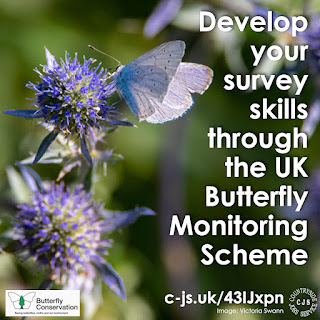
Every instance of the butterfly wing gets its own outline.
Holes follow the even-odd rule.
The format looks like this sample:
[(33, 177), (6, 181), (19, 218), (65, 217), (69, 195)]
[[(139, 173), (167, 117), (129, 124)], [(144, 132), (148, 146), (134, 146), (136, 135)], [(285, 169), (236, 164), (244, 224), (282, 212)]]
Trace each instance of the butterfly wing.
[(203, 94), (208, 88), (212, 82), (213, 72), (210, 68), (204, 65), (193, 63), (185, 63), (181, 62), (179, 66), (178, 70), (162, 103), (170, 107), (179, 109), (188, 106), (193, 103), (191, 93)]
[(155, 110), (155, 112), (146, 118), (146, 121), (153, 123), (161, 123), (175, 119), (183, 115), (193, 104), (191, 93), (195, 93), (202, 94), (211, 84), (213, 75), (213, 71), (208, 67), (200, 64), (190, 63), (185, 63), (181, 62), (173, 79), (169, 85), (168, 90), (163, 101), (161, 103), (151, 98), (151, 102)]
[(143, 120), (154, 112), (154, 108), (150, 102), (150, 96), (157, 100), (159, 96), (164, 96), (169, 82), (166, 73), (160, 68), (153, 66), (141, 66), (138, 68), (129, 65), (123, 67), (118, 76), (120, 79), (115, 78), (116, 83), (118, 83), (117, 88), (121, 95), (122, 95), (134, 114), (139, 120)]
[(24, 308), (27, 309), (30, 307), (31, 303), (33, 300), (36, 294), (35, 292), (31, 292), (27, 294), (24, 297), (24, 301), (25, 303)]
[(153, 100), (151, 102), (154, 107), (156, 111), (153, 114), (146, 118), (146, 122), (147, 121), (151, 123), (162, 123), (173, 120), (183, 115), (187, 110), (188, 109), (176, 109), (170, 108), (157, 101)]
[(20, 297), (19, 295), (13, 292), (8, 292), (8, 294), (10, 298), (11, 302), (19, 301)]
[(17, 294), (13, 292), (8, 292), (8, 294), (10, 298), (11, 302), (12, 302), (15, 309), (19, 309), (22, 307), (19, 304), (20, 300), (20, 296)]
[(140, 56), (128, 64), (127, 66), (135, 66), (135, 67), (144, 65), (155, 66), (164, 70), (168, 77), (170, 82), (175, 74), (185, 52), (185, 42), (178, 40), (172, 41), (164, 43), (153, 49)]
[(30, 301), (25, 301), (23, 308), (26, 309), (28, 309), (30, 307), (31, 303)]
[(183, 56), (184, 55), (185, 45), (183, 41), (171, 41), (163, 44), (149, 51), (126, 65), (119, 68), (114, 75), (114, 80), (119, 94), (123, 96), (132, 111), (139, 121), (144, 120), (155, 112), (154, 106), (151, 102), (151, 98), (155, 101), (159, 102), (163, 101), (168, 90), (168, 86), (174, 77)]

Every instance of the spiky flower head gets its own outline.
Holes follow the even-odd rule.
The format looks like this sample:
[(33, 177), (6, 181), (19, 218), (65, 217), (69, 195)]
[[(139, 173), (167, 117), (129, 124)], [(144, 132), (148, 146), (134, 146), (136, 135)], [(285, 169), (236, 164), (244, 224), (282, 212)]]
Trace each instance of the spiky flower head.
[(82, 64), (77, 57), (77, 53), (72, 60), (67, 52), (65, 55), (65, 60), (61, 59), (60, 65), (49, 51), (45, 48), (47, 64), (42, 66), (42, 71), (35, 69), (40, 77), (40, 82), (34, 84), (30, 82), (26, 85), (35, 91), (36, 97), (33, 101), (34, 106), (38, 109), (18, 109), (5, 111), (5, 113), (26, 118), (41, 119), (47, 125), (51, 132), (43, 141), (35, 158), (35, 163), (39, 161), (50, 145), (55, 139), (60, 132), (68, 137), (71, 136), (80, 137), (81, 141), (81, 151), (92, 167), (92, 160), (87, 145), (86, 138), (90, 130), (103, 128), (108, 125), (115, 126), (119, 125), (130, 126), (134, 126), (131, 122), (114, 119), (120, 113), (111, 106), (108, 100), (116, 91), (115, 84), (113, 81), (108, 81), (109, 77), (109, 73), (101, 67), (101, 64), (94, 66), (95, 60), (83, 58)]
[(65, 191), (63, 183), (59, 185), (52, 184), (46, 192), (42, 191), (37, 191), (33, 196), (31, 204), (20, 205), (17, 217), (18, 221), (15, 226), (17, 233), (20, 237), (21, 246), (28, 250), (30, 256), (41, 264), (48, 266), (51, 279), (60, 282), (78, 274), (84, 272), (88, 272), (91, 262), (105, 262), (99, 253), (106, 253), (106, 248), (110, 245), (110, 241), (102, 239), (102, 221), (99, 213), (101, 206), (98, 202), (92, 201), (91, 195), (85, 192), (81, 187), (77, 187), (72, 192), (68, 187)]
[(101, 63), (96, 66), (92, 66), (96, 60), (83, 58), (83, 64), (79, 61), (76, 53), (74, 59), (70, 59), (69, 54), (65, 53), (65, 59), (58, 63), (46, 48), (47, 65), (43, 65), (43, 71), (34, 70), (39, 74), (41, 81), (36, 84), (30, 82), (27, 86), (36, 91), (36, 97), (34, 104), (37, 108), (47, 123), (52, 125), (56, 129), (63, 132), (67, 135), (81, 135), (86, 134), (88, 128), (99, 127), (98, 121), (106, 121), (111, 120), (114, 115), (114, 111), (108, 102), (108, 99), (116, 90), (113, 82), (107, 84), (108, 72), (100, 67)]
[(307, 44), (309, 45), (307, 61), (310, 67), (311, 71), (315, 73), (319, 73), (320, 71), (320, 20), (318, 15), (314, 15), (310, 21), (310, 23), (308, 29), (304, 32), (303, 32), (302, 36)]
[(132, 223), (141, 215), (154, 215), (153, 211), (144, 207), (122, 212), (105, 210), (99, 202), (92, 200), (91, 194), (87, 193), (79, 186), (73, 190), (66, 188), (63, 183), (57, 185), (53, 183), (45, 190), (39, 190), (34, 192), (31, 203), (20, 205), (19, 210), (15, 218), (14, 242), (15, 252), (27, 258), (31, 258), (46, 268), (49, 278), (56, 283), (68, 286), (72, 283), (76, 285), (83, 276), (93, 278), (97, 272), (105, 282), (116, 294), (125, 299), (125, 290), (121, 279), (105, 260), (108, 250), (112, 243), (107, 235), (113, 231), (120, 229)]

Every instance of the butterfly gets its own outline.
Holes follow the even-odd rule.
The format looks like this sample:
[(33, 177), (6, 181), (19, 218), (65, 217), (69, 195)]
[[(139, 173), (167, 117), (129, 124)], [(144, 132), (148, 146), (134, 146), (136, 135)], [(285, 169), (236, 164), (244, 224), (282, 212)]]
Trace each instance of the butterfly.
[(112, 76), (114, 80), (116, 88), (120, 96), (123, 97), (130, 108), (139, 121), (145, 120), (152, 123), (162, 123), (173, 120), (183, 115), (193, 105), (192, 93), (202, 94), (210, 85), (212, 81), (213, 72), (209, 67), (199, 64), (181, 62), (185, 52), (185, 42), (178, 40), (176, 41), (166, 42), (142, 55), (126, 65), (120, 65)]
[(36, 293), (35, 292), (31, 292), (23, 296), (21, 294), (21, 296), (13, 292), (8, 292), (8, 294), (12, 303), (13, 303), (15, 309), (27, 309), (30, 307), (31, 303), (33, 300)]

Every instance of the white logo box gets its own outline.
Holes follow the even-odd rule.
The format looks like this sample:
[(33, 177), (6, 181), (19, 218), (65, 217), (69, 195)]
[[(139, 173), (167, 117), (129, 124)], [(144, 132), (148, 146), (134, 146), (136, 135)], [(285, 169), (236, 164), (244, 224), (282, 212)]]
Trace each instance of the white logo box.
[(5, 303), (5, 316), (38, 316), (47, 317), (51, 316), (76, 317), (80, 317), (80, 290), (6, 290)]

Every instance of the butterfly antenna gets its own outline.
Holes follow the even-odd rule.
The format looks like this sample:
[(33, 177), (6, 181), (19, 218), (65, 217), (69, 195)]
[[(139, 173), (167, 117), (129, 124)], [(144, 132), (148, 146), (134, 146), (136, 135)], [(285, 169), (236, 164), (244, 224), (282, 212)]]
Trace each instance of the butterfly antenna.
[(91, 45), (88, 45), (88, 47), (100, 53), (109, 57), (110, 58), (111, 58), (117, 62), (120, 67), (122, 65), (120, 61), (114, 57), (97, 49)]

